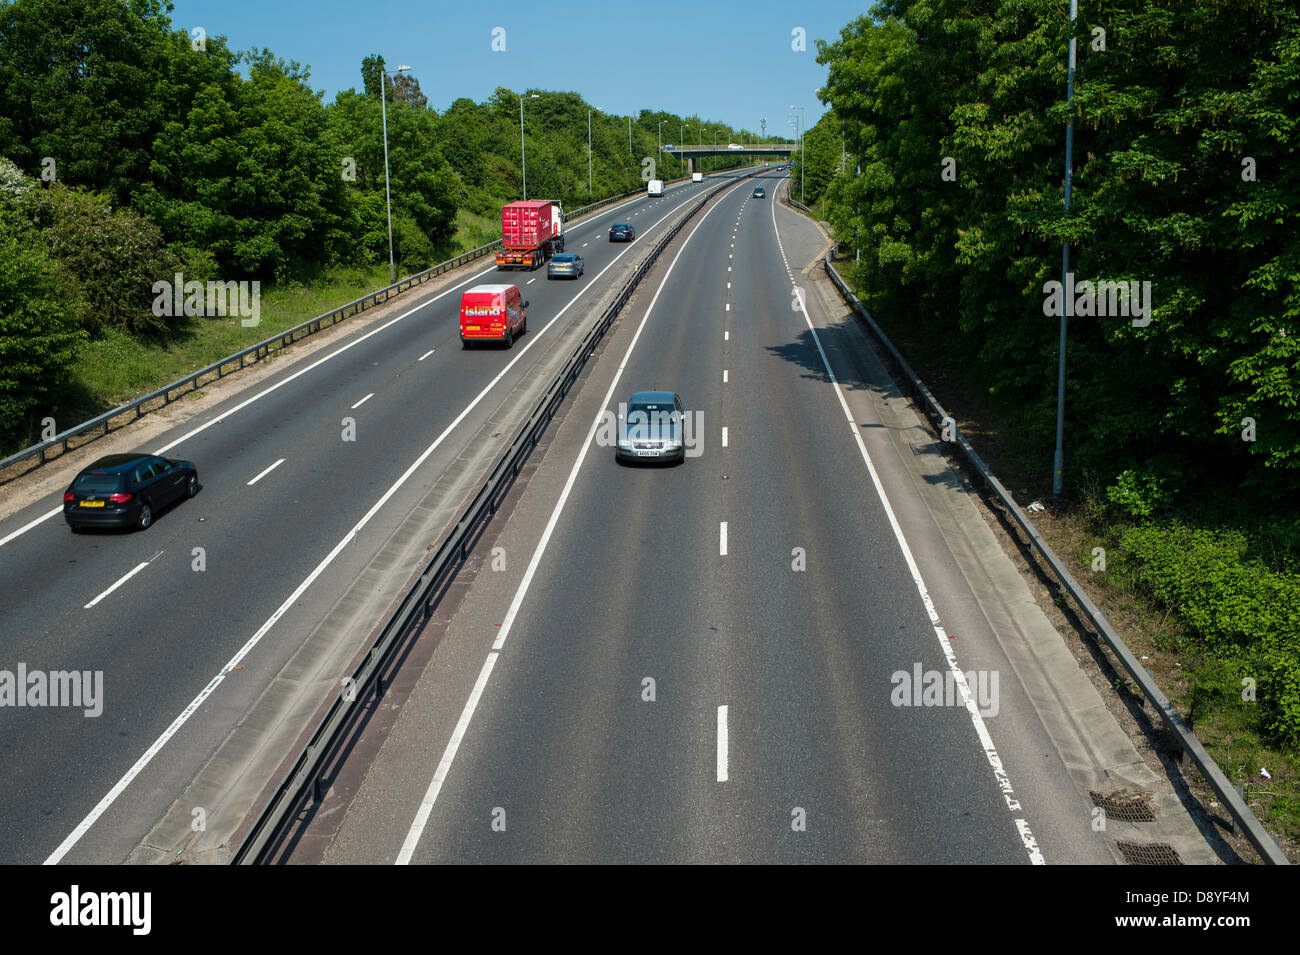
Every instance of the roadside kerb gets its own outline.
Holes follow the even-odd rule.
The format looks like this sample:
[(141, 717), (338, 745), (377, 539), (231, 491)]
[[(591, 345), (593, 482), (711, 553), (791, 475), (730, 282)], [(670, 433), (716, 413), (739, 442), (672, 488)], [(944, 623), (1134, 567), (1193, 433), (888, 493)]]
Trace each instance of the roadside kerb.
[(1239, 828), (1268, 864), (1288, 865), (1290, 861), (1250, 809), (1239, 790), (1228, 779), (1156, 683), (1052, 549), (1000, 481), (990, 471), (940, 403), (913, 370), (832, 265), (832, 252), (822, 261), (828, 276), (882, 347), (896, 379), (916, 399), (939, 433), (946, 426), (955, 438), (950, 443), (958, 449), (973, 473), (978, 475), (989, 495), (998, 502), (1019, 526), (1034, 549), (1118, 660), (1142, 693), (1141, 705), (1151, 702), (1179, 748), (1183, 765), (1194, 762), (1230, 815), (1234, 826)]

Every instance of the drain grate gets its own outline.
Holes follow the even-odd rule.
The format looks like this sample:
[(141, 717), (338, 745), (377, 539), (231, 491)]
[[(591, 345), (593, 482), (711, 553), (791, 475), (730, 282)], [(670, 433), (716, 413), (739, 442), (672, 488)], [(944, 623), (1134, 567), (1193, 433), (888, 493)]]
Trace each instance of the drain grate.
[(1173, 846), (1161, 843), (1146, 844), (1118, 841), (1117, 845), (1127, 864), (1148, 866), (1155, 865), (1184, 865)]
[(1089, 792), (1093, 805), (1104, 810), (1106, 818), (1129, 822), (1152, 822), (1156, 820), (1155, 812), (1150, 802), (1150, 793), (1144, 793), (1131, 795), (1121, 792), (1106, 795), (1093, 791)]

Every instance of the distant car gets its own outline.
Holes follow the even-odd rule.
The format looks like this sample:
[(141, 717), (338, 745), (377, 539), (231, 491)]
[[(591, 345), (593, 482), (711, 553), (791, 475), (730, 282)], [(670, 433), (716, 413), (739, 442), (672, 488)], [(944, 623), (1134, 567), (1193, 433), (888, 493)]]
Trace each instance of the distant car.
[(755, 187), (752, 194), (752, 197), (757, 198), (765, 198), (765, 191), (763, 187)]
[(98, 459), (77, 474), (63, 496), (65, 521), (75, 533), (85, 527), (135, 527), (141, 530), (147, 529), (160, 511), (179, 499), (196, 495), (199, 488), (196, 468), (193, 462), (137, 453), (111, 455)]
[(676, 393), (663, 391), (641, 391), (633, 394), (628, 402), (626, 415), (619, 415), (616, 461), (635, 460), (680, 461), (685, 458), (684, 433), (685, 413), (681, 399)]
[(561, 253), (553, 256), (548, 266), (547, 279), (558, 277), (570, 277), (575, 280), (584, 273), (584, 261), (582, 257), (571, 253)]
[(737, 144), (729, 144), (727, 148), (730, 150), (741, 150), (743, 147)]
[(634, 240), (635, 236), (635, 231), (632, 225), (628, 223), (618, 223), (611, 226), (609, 234), (609, 242), (629, 242)]

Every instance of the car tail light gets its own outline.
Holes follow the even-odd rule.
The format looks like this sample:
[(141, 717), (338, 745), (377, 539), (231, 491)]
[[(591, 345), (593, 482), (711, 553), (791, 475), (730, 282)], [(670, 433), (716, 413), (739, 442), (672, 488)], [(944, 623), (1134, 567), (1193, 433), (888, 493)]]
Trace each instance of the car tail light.
[(112, 503), (120, 504), (128, 502), (133, 496), (131, 493), (114, 493), (109, 495), (108, 500)]
[(64, 493), (63, 500), (65, 503), (70, 502), (75, 500), (75, 494), (70, 491)]

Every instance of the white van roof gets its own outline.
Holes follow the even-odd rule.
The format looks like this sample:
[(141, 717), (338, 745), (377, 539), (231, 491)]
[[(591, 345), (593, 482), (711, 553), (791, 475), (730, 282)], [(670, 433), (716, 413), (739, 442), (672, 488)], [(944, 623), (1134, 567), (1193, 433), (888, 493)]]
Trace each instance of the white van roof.
[(482, 284), (466, 290), (466, 294), (475, 293), (504, 294), (507, 290), (516, 287), (510, 284)]

